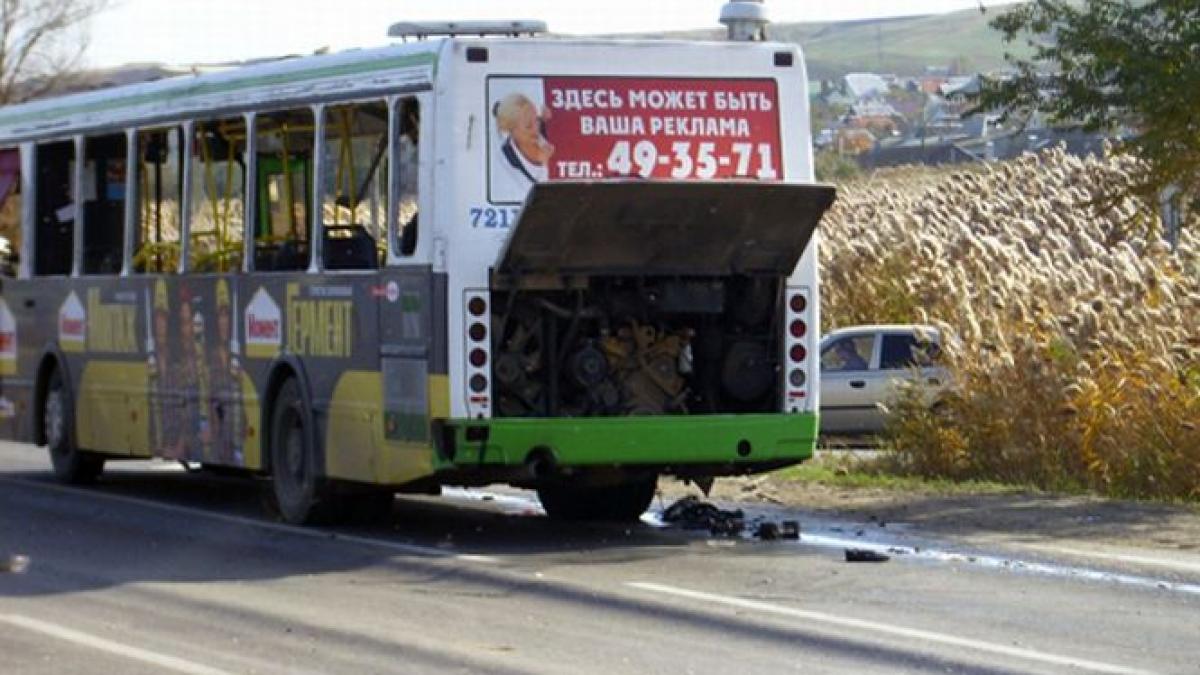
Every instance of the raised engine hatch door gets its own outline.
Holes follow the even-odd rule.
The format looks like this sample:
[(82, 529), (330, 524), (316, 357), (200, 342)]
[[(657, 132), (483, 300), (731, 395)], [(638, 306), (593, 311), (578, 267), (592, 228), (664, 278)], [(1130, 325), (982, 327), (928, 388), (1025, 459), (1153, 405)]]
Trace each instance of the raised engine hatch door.
[(636, 181), (564, 181), (539, 183), (529, 193), (513, 231), (501, 253), (497, 271), (504, 276), (539, 275), (648, 275), (713, 276), (737, 274), (781, 276), (791, 273), (810, 240), (822, 215), (832, 204), (836, 192), (832, 186), (734, 181), (694, 182)]

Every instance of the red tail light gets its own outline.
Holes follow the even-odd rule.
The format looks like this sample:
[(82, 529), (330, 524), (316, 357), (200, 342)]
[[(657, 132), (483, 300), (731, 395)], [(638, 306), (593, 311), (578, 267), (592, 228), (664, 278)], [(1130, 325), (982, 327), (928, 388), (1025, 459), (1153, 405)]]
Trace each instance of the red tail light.
[(786, 320), (787, 330), (784, 341), (783, 349), (786, 359), (785, 394), (782, 408), (787, 412), (796, 413), (804, 411), (809, 404), (809, 380), (808, 373), (811, 366), (808, 361), (809, 349), (808, 339), (809, 328), (808, 324), (813, 318), (810, 312), (809, 289), (802, 287), (793, 287), (786, 290)]
[(807, 357), (807, 352), (803, 345), (795, 344), (789, 349), (789, 355), (792, 362), (797, 363), (801, 362)]
[(467, 390), (467, 411), (470, 418), (484, 418), (491, 415), (490, 394), (491, 365), (490, 322), (489, 295), (487, 289), (468, 289), (464, 295), (464, 307), (463, 325), (466, 338), (463, 380)]

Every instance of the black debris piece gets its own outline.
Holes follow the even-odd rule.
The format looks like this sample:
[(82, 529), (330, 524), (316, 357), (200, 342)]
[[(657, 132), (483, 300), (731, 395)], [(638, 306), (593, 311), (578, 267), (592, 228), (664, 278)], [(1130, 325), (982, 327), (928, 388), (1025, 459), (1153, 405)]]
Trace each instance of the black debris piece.
[(707, 530), (712, 534), (718, 536), (738, 536), (745, 528), (745, 519), (744, 512), (740, 510), (723, 510), (694, 496), (686, 496), (671, 504), (662, 514), (662, 521), (689, 530)]
[(779, 525), (773, 522), (767, 521), (759, 524), (755, 532), (755, 536), (765, 541), (771, 541), (781, 538), (781, 531)]
[(29, 557), (21, 554), (15, 554), (0, 559), (0, 573), (9, 573), (22, 574), (29, 568)]
[(891, 559), (888, 555), (873, 550), (865, 549), (845, 549), (845, 560), (848, 562), (885, 562)]
[(800, 540), (800, 525), (798, 521), (792, 520), (786, 520), (781, 522), (780, 527), (780, 538), (790, 540)]

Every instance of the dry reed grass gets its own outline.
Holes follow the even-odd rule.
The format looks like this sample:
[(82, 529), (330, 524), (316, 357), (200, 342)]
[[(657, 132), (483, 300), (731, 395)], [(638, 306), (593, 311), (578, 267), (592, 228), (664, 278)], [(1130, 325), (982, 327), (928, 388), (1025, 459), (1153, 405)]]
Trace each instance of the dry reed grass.
[(955, 391), (935, 413), (925, 409), (915, 391), (892, 403), (888, 439), (893, 469), (928, 476), (1001, 480), (1053, 488), (1086, 488), (1117, 496), (1200, 500), (1200, 236), (1195, 223), (1185, 230), (1175, 251), (1157, 235), (1154, 211), (1136, 200), (1123, 199), (1102, 210), (1094, 205), (1121, 192), (1138, 168), (1136, 159), (1117, 155), (1082, 160), (1057, 149), (1003, 163), (960, 169), (911, 168), (879, 172), (841, 187), (838, 203), (824, 221), (822, 246), (823, 314), (829, 327), (887, 321), (933, 323), (958, 338), (946, 346), (947, 361), (956, 379)]

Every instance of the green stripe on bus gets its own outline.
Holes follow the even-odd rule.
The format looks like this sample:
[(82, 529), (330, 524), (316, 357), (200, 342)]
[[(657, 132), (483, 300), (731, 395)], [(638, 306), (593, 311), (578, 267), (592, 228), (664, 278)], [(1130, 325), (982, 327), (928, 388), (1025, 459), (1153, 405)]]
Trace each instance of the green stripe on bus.
[[(817, 415), (810, 413), (786, 414), (762, 414), (680, 415), (635, 417), (533, 418), (504, 418), (485, 420), (453, 420), (448, 423), (456, 427), (455, 465), (521, 465), (531, 451), (544, 448), (552, 452), (560, 466), (635, 464), (666, 464), (682, 467), (692, 464), (801, 461), (812, 457), (817, 434)], [(466, 440), (464, 430), (468, 427), (489, 427), (487, 441)], [(739, 448), (750, 451), (741, 455)]]
[(391, 69), (436, 64), (437, 55), (432, 53), (420, 53), (373, 61), (333, 65), (309, 70), (273, 74), (219, 83), (202, 83), (165, 91), (139, 94), (103, 100), (88, 104), (78, 104), (46, 110), (4, 114), (0, 111), (0, 125), (16, 124), (34, 119), (53, 120), (81, 112), (102, 112), (149, 103), (226, 92), (232, 92), (262, 86), (279, 85)]

